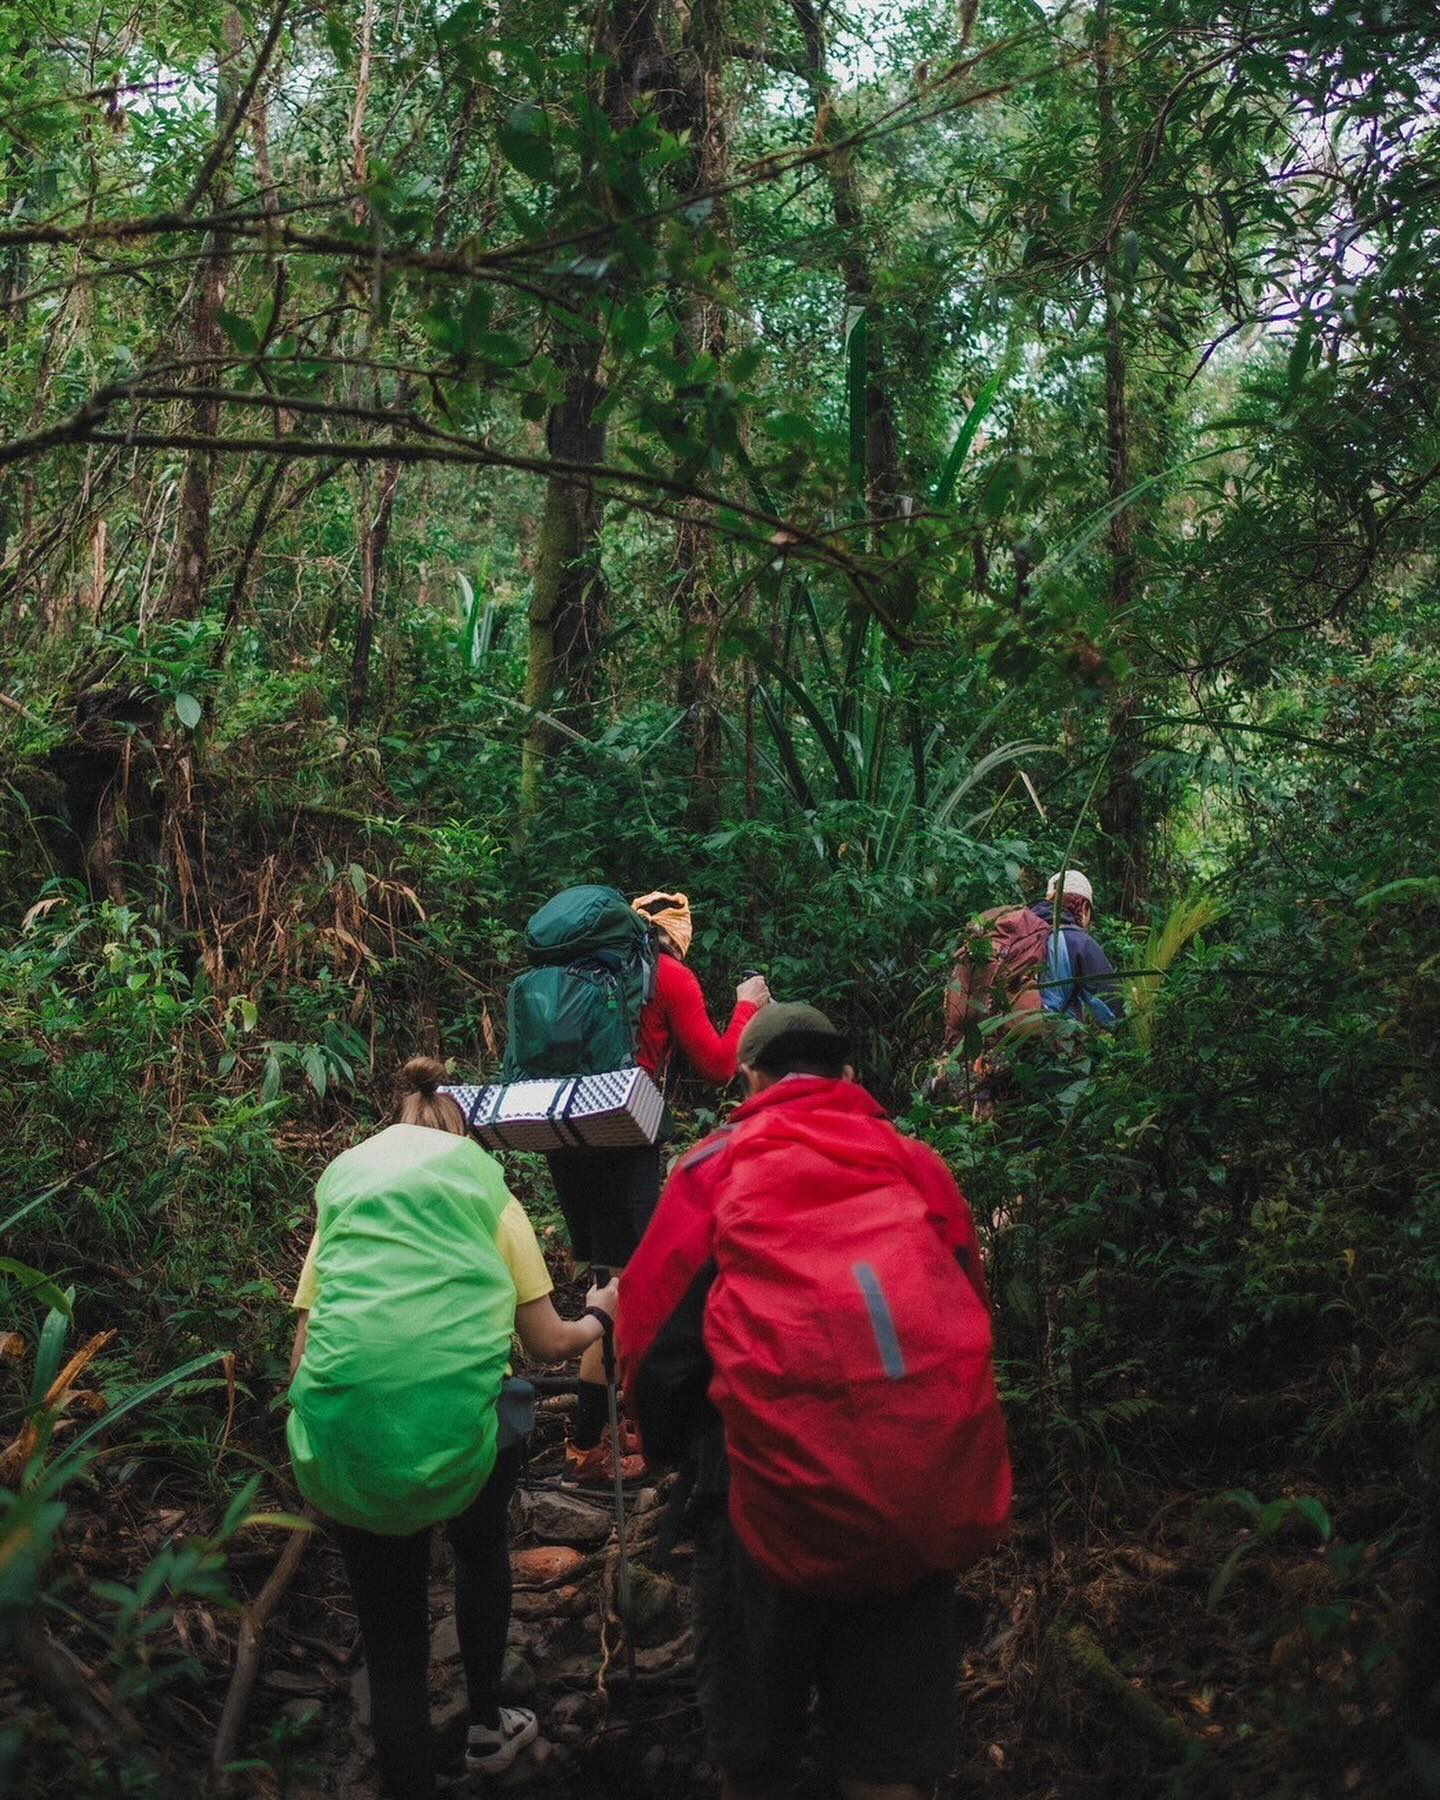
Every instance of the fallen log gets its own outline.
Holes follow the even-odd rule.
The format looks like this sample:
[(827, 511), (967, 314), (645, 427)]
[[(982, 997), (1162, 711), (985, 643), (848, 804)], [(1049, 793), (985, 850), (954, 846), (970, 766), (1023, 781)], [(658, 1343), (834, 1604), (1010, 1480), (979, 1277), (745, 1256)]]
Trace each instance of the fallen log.
[(1055, 1626), (1047, 1634), (1047, 1641), (1077, 1681), (1094, 1698), (1113, 1708), (1127, 1725), (1176, 1758), (1194, 1759), (1204, 1753), (1204, 1749), (1157, 1701), (1127, 1680), (1089, 1630), (1082, 1626)]

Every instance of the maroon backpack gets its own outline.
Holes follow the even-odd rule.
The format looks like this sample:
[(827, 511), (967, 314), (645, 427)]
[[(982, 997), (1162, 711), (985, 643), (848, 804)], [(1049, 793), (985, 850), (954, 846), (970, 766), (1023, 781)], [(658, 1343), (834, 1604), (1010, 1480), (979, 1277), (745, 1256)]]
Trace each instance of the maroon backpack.
[(948, 1050), (960, 1043), (969, 1024), (977, 1026), (995, 1016), (1016, 1015), (1006, 1037), (1008, 1043), (1031, 1034), (1042, 1025), (1041, 977), (1045, 970), (1052, 927), (1028, 907), (1007, 906), (989, 910), (973, 919), (956, 954), (945, 1002), (945, 1045)]
[(730, 1470), (730, 1517), (743, 1545), (768, 1578), (790, 1591), (848, 1596), (905, 1592), (930, 1573), (959, 1571), (995, 1544), (1010, 1510), (1011, 1473), (993, 1373), (991, 1320), (981, 1285), (956, 1259), (978, 1254), (964, 1205), (934, 1154), (896, 1132), (874, 1100), (849, 1083), (829, 1082), (745, 1120), (714, 1157), (713, 1249), (718, 1271), (706, 1305), (704, 1339), (714, 1370), (709, 1394), (724, 1423)]

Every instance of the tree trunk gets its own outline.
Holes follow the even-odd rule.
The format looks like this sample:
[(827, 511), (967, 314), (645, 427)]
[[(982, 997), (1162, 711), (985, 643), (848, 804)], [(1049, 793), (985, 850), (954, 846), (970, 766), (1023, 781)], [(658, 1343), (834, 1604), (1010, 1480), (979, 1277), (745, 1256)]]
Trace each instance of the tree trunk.
[(382, 588), (384, 563), (401, 466), (392, 460), (383, 466), (378, 495), (372, 512), (369, 502), (371, 488), (368, 479), (362, 477), (360, 491), (360, 530), (361, 594), (352, 659), (347, 712), (348, 724), (353, 730), (363, 719), (368, 693), (369, 671)]
[[(874, 303), (875, 283), (864, 234), (864, 211), (849, 151), (829, 155), (824, 161), (835, 221), (842, 235), (841, 272), (846, 285), (846, 330), (865, 330), (864, 468), (857, 472), (871, 513), (878, 516), (899, 511), (900, 483), (895, 417), (886, 376), (883, 323)], [(834, 142), (837, 136), (834, 110), (835, 84), (829, 72), (823, 21), (815, 0), (791, 0), (804, 46), (804, 71), (815, 113), (814, 139), (818, 148)]]
[[(525, 700), (531, 710), (564, 713), (588, 697), (590, 672), (587, 661), (604, 622), (605, 588), (599, 548), (600, 505), (591, 479), (557, 471), (547, 481), (533, 571)], [(566, 462), (591, 464), (602, 460), (606, 427), (594, 417), (603, 395), (595, 354), (587, 344), (572, 350), (564, 399), (550, 410), (546, 444), (550, 455)], [(547, 721), (534, 716), (525, 736), (522, 769), (522, 815), (530, 817), (538, 803), (543, 760), (555, 749), (559, 735)]]
[[(210, 535), (214, 462), (212, 453), (198, 450), (188, 453), (180, 483), (175, 566), (162, 611), (173, 619), (193, 619), (202, 609), (208, 589), (210, 570)], [(228, 234), (216, 230), (208, 237), (191, 328), (191, 354), (197, 359), (196, 376), (201, 385), (214, 386), (215, 367), (202, 359), (219, 357), (225, 348), (217, 317), (223, 306), (229, 273)], [(244, 22), (238, 10), (227, 9), (221, 26), (225, 53), (218, 72), (215, 113), (217, 134), (224, 129), (238, 99), (241, 83), (239, 61), (244, 39)], [(202, 399), (192, 407), (189, 430), (198, 436), (215, 437), (220, 421), (219, 403)], [(223, 198), (224, 174), (216, 171), (217, 201)]]
[[(1095, 14), (1098, 134), (1101, 203), (1107, 223), (1107, 241), (1101, 272), (1104, 300), (1104, 351), (1107, 487), (1112, 509), (1108, 537), (1110, 567), (1109, 606), (1118, 636), (1136, 596), (1135, 508), (1125, 499), (1132, 487), (1127, 358), (1122, 312), (1125, 283), (1112, 223), (1123, 173), (1114, 117), (1114, 80), (1107, 0), (1101, 0)], [(1142, 795), (1135, 771), (1140, 753), (1133, 721), (1139, 697), (1131, 691), (1121, 693), (1112, 706), (1108, 723), (1110, 766), (1099, 806), (1099, 821), (1106, 840), (1109, 903), (1126, 918), (1142, 918), (1148, 893), (1148, 867)]]
[[(557, 470), (547, 479), (532, 579), (525, 698), (529, 709), (562, 715), (589, 700), (592, 655), (604, 625), (606, 595), (599, 538), (602, 509), (592, 479)], [(658, 33), (655, 0), (614, 0), (597, 15), (595, 41), (603, 57), (596, 84), (602, 108), (613, 130), (622, 130), (634, 120), (638, 98), (654, 87), (669, 66)], [(596, 344), (579, 337), (557, 346), (554, 359), (568, 372), (564, 397), (551, 408), (547, 423), (547, 450), (557, 460), (588, 465), (603, 461), (606, 439), (605, 423), (596, 416), (605, 392)], [(559, 735), (548, 721), (532, 716), (522, 751), (521, 820), (530, 820), (539, 804), (543, 760), (556, 748)], [(601, 307), (596, 304), (593, 317), (599, 325)]]
[[(30, 256), (26, 246), (12, 246), (0, 259), (0, 356), (7, 352), (12, 338), (22, 336), (28, 318), (28, 307), (21, 298), (29, 283)], [(7, 216), (14, 218), (31, 210), (34, 204), (36, 171), (33, 157), (13, 145), (7, 156), (5, 192)], [(4, 566), (14, 521), (14, 481), (0, 482), (0, 566)], [(28, 44), (22, 42), (17, 48), (20, 58), (28, 52)]]
[[(676, 698), (685, 711), (692, 759), (691, 810), (697, 828), (710, 829), (720, 814), (721, 735), (717, 680), (719, 601), (713, 563), (715, 544), (708, 505), (695, 501), (686, 503), (676, 537), (677, 582), (676, 605), (682, 629), (682, 655)], [(687, 197), (716, 193), (729, 178), (730, 118), (725, 96), (726, 37), (721, 0), (693, 0), (685, 49), (680, 113), (673, 126), (688, 130), (693, 153), (681, 176)], [(682, 357), (688, 361), (706, 354), (721, 362), (727, 347), (727, 323), (723, 306), (712, 295), (694, 294), (686, 310)], [(722, 199), (715, 199), (708, 230), (718, 238), (728, 240), (728, 220)]]

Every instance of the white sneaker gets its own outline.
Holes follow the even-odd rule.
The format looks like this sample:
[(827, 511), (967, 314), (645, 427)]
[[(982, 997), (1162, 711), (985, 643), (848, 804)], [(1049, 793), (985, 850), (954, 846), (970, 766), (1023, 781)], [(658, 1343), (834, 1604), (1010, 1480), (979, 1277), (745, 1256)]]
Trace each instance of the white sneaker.
[(523, 1708), (500, 1707), (498, 1728), (471, 1726), (467, 1740), (466, 1763), (468, 1770), (491, 1774), (505, 1770), (513, 1763), (521, 1750), (535, 1740), (538, 1734), (538, 1721), (534, 1712)]

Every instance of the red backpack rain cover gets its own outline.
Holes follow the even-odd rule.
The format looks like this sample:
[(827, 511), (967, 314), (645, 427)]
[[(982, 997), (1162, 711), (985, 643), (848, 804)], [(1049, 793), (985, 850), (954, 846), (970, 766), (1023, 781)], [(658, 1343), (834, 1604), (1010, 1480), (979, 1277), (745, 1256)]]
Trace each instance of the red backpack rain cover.
[(703, 1341), (713, 1366), (708, 1395), (724, 1424), (730, 1468), (730, 1517), (747, 1551), (773, 1582), (796, 1591), (847, 1596), (904, 1592), (930, 1573), (960, 1570), (995, 1544), (1009, 1515), (1011, 1475), (992, 1367), (992, 1330), (971, 1220), (948, 1171), (933, 1152), (897, 1132), (875, 1100), (854, 1084), (792, 1077), (745, 1104), (728, 1130), (683, 1161), (638, 1254), (622, 1288), (622, 1334), (632, 1293), (650, 1274), (673, 1291), (707, 1257), (715, 1270), (704, 1309)]

